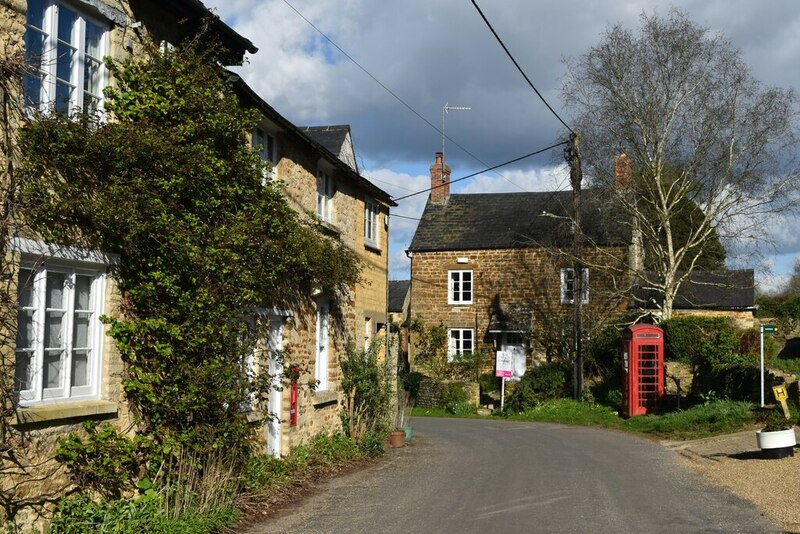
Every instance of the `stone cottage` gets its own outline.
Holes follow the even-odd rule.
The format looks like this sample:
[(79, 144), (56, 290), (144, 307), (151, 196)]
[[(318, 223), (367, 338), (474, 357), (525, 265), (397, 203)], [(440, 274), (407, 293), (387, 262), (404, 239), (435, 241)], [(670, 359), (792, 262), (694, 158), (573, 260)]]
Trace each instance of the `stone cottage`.
[[(117, 314), (120, 298), (107, 269), (120, 259), (101, 251), (55, 246), (23, 233), (10, 243), (16, 272), (12, 285), (17, 293), (17, 340), (9, 340), (2, 353), (4, 385), (3, 406), (0, 437), (0, 491), (4, 507), (0, 512), (0, 524), (6, 521), (29, 527), (36, 524), (45, 505), (61, 496), (65, 486), (64, 471), (52, 459), (56, 439), (78, 429), (84, 420), (106, 421), (122, 432), (132, 428), (132, 416), (122, 389), (123, 364), (99, 317)], [(23, 51), (33, 67), (23, 77), (20, 95), (6, 85), (11, 100), (20, 102), (28, 113), (52, 108), (67, 114), (82, 110), (103, 110), (103, 89), (112, 82), (102, 59), (108, 57), (119, 60), (141, 56), (144, 46), (173, 46), (195, 35), (210, 12), (197, 0), (156, 1), (152, 0), (12, 0), (0, 4), (0, 28), (2, 32), (5, 60)], [(231, 65), (241, 64), (246, 53), (256, 53), (256, 46), (214, 17), (210, 27), (224, 48), (223, 58)], [(14, 122), (4, 123), (5, 133), (13, 136)], [(14, 156), (4, 151), (5, 165)]]
[[(260, 97), (242, 79), (237, 79), (235, 87), (243, 104), (257, 108), (261, 120), (253, 136), (253, 143), (270, 169), (264, 179), (280, 182), (290, 203), (298, 212), (311, 214), (318, 219), (330, 239), (339, 240), (356, 252), (362, 263), (362, 282), (345, 298), (322, 294), (315, 295), (313, 307), (282, 310), (267, 307), (258, 311), (258, 320), (269, 322), (271, 334), (264, 344), (261, 365), (268, 365), (272, 375), (284, 371), (272, 355), (276, 348), (287, 352), (288, 362), (301, 364), (313, 372), (313, 376), (302, 376), (298, 382), (300, 386), (294, 405), (290, 388), (272, 391), (268, 404), (260, 412), (263, 417), (267, 410), (275, 417), (265, 424), (266, 450), (273, 455), (285, 455), (293, 448), (321, 432), (329, 433), (340, 428), (341, 395), (339, 358), (348, 344), (360, 350), (375, 340), (386, 347), (389, 222), (389, 208), (396, 205), (387, 194), (359, 174), (350, 127), (346, 125), (306, 127), (295, 126)], [(318, 381), (316, 390), (301, 386), (310, 380)]]
[[(484, 370), (494, 369), (496, 353), (501, 351), (513, 359), (514, 376), (518, 378), (537, 360), (568, 351), (571, 335), (571, 315), (575, 298), (581, 299), (585, 325), (600, 324), (603, 317), (624, 308), (624, 298), (619, 289), (626, 274), (626, 263), (633, 250), (630, 231), (618, 223), (611, 202), (600, 189), (588, 189), (583, 192), (582, 230), (587, 244), (584, 248), (581, 295), (575, 295), (574, 259), (572, 255), (572, 191), (521, 193), (449, 194), (450, 169), (439, 152), (430, 167), (431, 190), (429, 199), (408, 250), (411, 260), (410, 315), (428, 325), (442, 324), (448, 329), (449, 354), (479, 353)], [(415, 360), (412, 334), (410, 357), (412, 368)]]

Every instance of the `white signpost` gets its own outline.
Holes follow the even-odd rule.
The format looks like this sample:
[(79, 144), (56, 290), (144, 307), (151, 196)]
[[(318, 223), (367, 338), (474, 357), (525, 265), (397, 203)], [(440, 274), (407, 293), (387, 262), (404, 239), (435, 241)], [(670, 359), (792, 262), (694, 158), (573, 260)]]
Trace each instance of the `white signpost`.
[(513, 358), (512, 354), (502, 351), (497, 351), (496, 356), (496, 376), (501, 378), (501, 411), (504, 410), (505, 386), (506, 380), (513, 376)]
[(760, 395), (761, 407), (765, 406), (764, 377), (765, 372), (764, 369), (764, 333), (773, 334), (777, 332), (777, 327), (772, 324), (762, 324), (760, 327)]

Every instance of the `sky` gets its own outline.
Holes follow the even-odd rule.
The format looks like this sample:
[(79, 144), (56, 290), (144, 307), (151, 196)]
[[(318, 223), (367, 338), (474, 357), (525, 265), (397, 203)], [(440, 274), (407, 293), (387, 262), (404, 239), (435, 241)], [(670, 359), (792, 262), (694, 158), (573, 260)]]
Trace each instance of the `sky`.
[[(444, 114), (445, 158), (452, 169), (452, 180), (548, 147), (566, 138), (566, 129), (538, 98), (502, 50), (470, 0), (337, 0), (202, 0), (226, 22), (260, 49), (236, 70), (256, 92), (296, 126), (350, 124), (360, 173), (395, 199), (430, 187), (429, 167), (443, 146), (441, 130)], [(602, 33), (614, 23), (638, 31), (641, 13), (667, 13), (671, 5), (687, 12), (695, 22), (724, 35), (741, 54), (754, 76), (765, 85), (800, 90), (800, 2), (793, 0), (685, 0), (670, 3), (652, 0), (475, 0), (532, 83), (560, 117), (570, 124), (570, 110), (564, 108), (560, 93), (566, 70), (565, 60), (578, 57), (600, 41)], [(559, 148), (452, 185), (451, 192), (460, 193), (568, 190), (568, 172)], [(764, 291), (782, 287), (800, 253), (799, 220), (790, 215), (779, 218), (767, 229), (774, 243), (762, 262), (740, 257), (731, 259), (731, 267), (756, 267), (756, 282)], [(390, 279), (409, 278), (409, 261), (405, 254), (427, 199), (427, 192), (399, 201), (390, 218)], [(471, 108), (443, 113), (445, 105)]]

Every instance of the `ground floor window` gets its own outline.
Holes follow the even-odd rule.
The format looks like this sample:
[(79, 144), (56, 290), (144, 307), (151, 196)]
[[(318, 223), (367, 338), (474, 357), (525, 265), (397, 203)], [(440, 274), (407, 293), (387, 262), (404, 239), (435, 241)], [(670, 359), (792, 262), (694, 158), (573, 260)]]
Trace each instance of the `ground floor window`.
[(471, 353), (474, 349), (474, 330), (465, 328), (451, 328), (449, 331), (449, 347), (448, 356), (451, 361), (453, 357)]
[(21, 264), (18, 275), (18, 290), (15, 381), (15, 387), (21, 405), (92, 398), (97, 396), (102, 356), (102, 325), (99, 318), (103, 312), (103, 305), (105, 277), (101, 272), (49, 261), (45, 264)]

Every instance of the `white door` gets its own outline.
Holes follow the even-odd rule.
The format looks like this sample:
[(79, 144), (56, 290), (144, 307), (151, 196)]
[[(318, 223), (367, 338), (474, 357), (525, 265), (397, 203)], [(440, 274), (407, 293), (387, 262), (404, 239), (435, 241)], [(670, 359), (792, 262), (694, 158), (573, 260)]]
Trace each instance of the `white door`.
[(511, 380), (518, 380), (522, 378), (527, 368), (527, 357), (525, 343), (521, 335), (514, 333), (505, 332), (503, 336), (502, 350), (512, 358), (512, 375)]
[(268, 407), (270, 414), (267, 432), (267, 454), (280, 458), (281, 451), (281, 441), (282, 391), (278, 389), (281, 385), (281, 376), (283, 372), (283, 365), (279, 358), (275, 357), (277, 351), (282, 350), (282, 342), (283, 328), (282, 319), (273, 317), (270, 321), (270, 332), (268, 341), (269, 347), (269, 373), (272, 378), (272, 387), (269, 393)]

